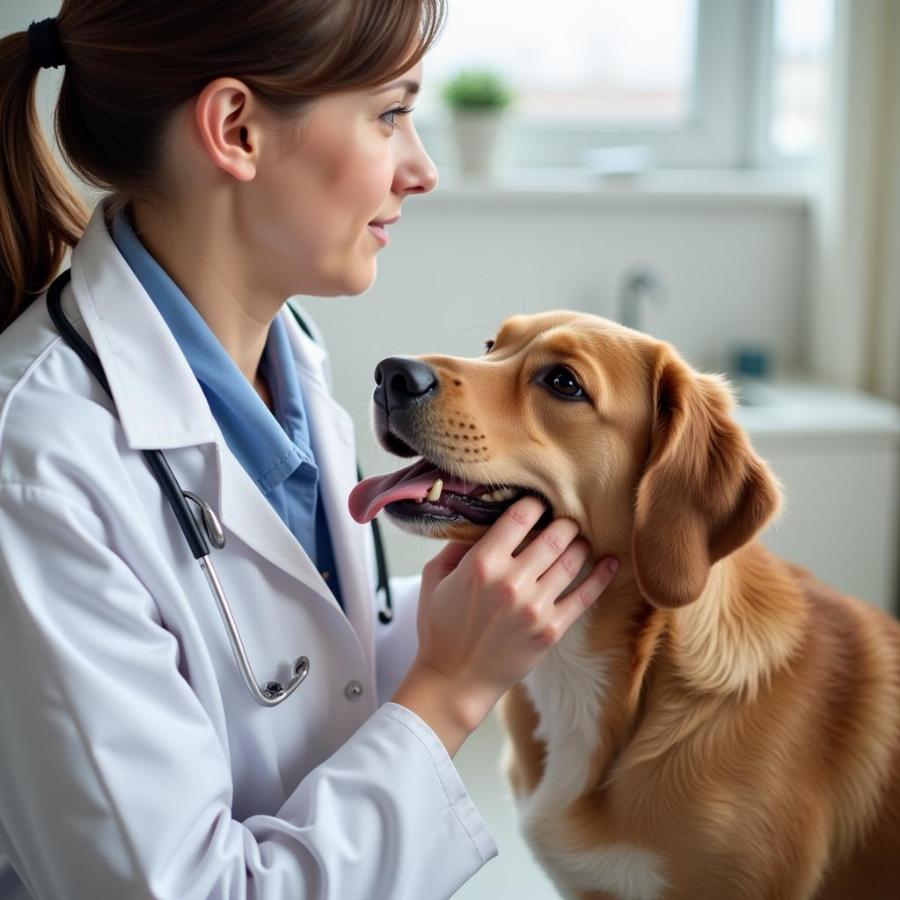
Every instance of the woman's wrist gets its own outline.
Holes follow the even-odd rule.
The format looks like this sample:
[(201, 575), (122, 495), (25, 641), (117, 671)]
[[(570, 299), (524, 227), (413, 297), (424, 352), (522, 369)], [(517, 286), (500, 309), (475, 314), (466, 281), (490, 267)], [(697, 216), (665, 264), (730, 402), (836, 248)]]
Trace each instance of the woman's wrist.
[(479, 697), (475, 692), (461, 690), (459, 685), (428, 665), (415, 661), (391, 700), (409, 709), (430, 726), (444, 745), (449, 755), (453, 757), (467, 738), (481, 723), (494, 704), (489, 696)]

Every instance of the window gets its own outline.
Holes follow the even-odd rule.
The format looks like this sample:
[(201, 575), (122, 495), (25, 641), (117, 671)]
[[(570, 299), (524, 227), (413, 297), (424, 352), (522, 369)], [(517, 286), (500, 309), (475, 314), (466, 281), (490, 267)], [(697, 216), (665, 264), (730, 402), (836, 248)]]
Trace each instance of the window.
[(768, 132), (766, 143), (774, 155), (788, 158), (809, 157), (817, 152), (824, 138), (823, 132), (828, 88), (828, 57), (832, 38), (833, 0), (776, 0), (772, 28), (772, 60), (770, 70), (769, 104), (771, 112), (767, 119)]
[(555, 120), (593, 120), (609, 124), (640, 123), (669, 126), (686, 120), (692, 103), (697, 0), (567, 0), (553, 3), (517, 0), (452, 0), (446, 33), (428, 58), (429, 77), (443, 81), (461, 66), (486, 64), (499, 70), (517, 89), (517, 112), (525, 118)]
[(634, 144), (651, 147), (656, 165), (722, 167), (779, 163), (814, 156), (822, 137), (833, 0), (552, 0), (452, 0), (445, 33), (426, 59), (426, 88), (418, 106), (417, 120), (430, 148), (444, 114), (438, 86), (464, 66), (494, 68), (510, 81), (517, 96), (508, 127), (506, 162), (514, 166), (581, 166), (591, 148)]

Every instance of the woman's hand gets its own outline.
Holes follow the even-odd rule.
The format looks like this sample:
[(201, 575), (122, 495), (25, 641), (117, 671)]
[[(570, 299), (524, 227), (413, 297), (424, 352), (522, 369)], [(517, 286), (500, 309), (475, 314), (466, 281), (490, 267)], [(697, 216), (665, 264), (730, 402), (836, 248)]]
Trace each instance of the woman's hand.
[(591, 551), (586, 540), (578, 536), (577, 523), (560, 517), (538, 534), (517, 556), (512, 555), (544, 513), (544, 506), (534, 497), (525, 497), (508, 508), (475, 545), (451, 542), (424, 567), (418, 614), (419, 651), (411, 669), (393, 700), (413, 709), (434, 728), (452, 753), (508, 689), (523, 678), (601, 594), (615, 574), (617, 562), (607, 556), (574, 585)]

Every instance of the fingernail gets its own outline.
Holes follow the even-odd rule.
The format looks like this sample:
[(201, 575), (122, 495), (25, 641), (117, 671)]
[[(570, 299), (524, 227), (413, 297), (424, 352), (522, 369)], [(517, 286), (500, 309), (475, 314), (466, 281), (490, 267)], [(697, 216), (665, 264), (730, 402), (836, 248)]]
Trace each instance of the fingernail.
[(607, 568), (611, 575), (615, 575), (619, 568), (619, 561), (613, 557), (609, 557), (606, 562)]

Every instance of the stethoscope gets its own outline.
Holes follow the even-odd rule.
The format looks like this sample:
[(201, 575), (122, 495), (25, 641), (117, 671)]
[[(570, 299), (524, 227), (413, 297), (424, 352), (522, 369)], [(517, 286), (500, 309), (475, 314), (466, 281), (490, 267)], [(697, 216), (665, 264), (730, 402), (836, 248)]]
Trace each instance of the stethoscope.
[[(307, 677), (310, 665), (307, 655), (298, 657), (292, 667), (290, 680), (286, 687), (280, 682), (270, 681), (261, 686), (255, 677), (230, 607), (210, 557), (210, 544), (219, 550), (225, 546), (225, 536), (219, 520), (209, 505), (194, 493), (182, 489), (161, 450), (142, 450), (143, 454), (176, 518), (194, 557), (200, 563), (224, 623), (239, 670), (253, 698), (260, 704), (267, 707), (276, 706), (288, 698)], [(71, 278), (71, 270), (66, 270), (55, 279), (47, 292), (47, 307), (53, 321), (65, 342), (75, 351), (113, 400), (109, 385), (99, 358), (77, 331), (62, 311), (61, 292)], [(379, 621), (385, 625), (393, 620), (392, 600), (383, 545), (377, 521), (372, 520), (378, 575), (378, 590), (384, 590), (384, 606), (379, 612)], [(308, 326), (294, 309), (289, 306), (299, 325), (310, 338), (314, 339)], [(197, 515), (188, 504), (188, 500), (196, 506), (203, 529), (199, 527)]]

